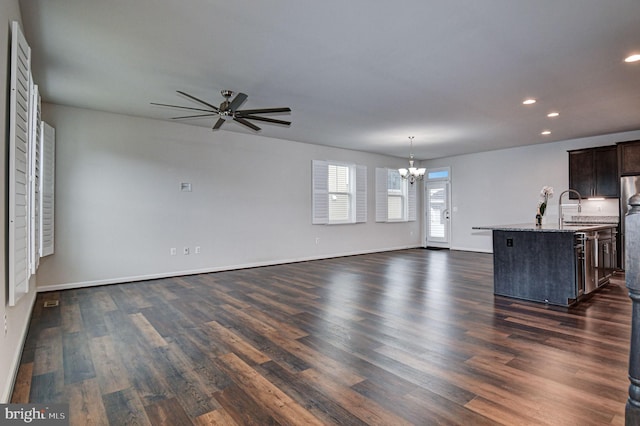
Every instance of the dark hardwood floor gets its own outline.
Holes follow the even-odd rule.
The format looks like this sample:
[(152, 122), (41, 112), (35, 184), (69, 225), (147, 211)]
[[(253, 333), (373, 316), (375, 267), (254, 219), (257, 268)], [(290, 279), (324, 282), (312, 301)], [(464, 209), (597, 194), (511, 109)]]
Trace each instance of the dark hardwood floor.
[[(39, 294), (11, 402), (70, 403), (71, 424), (124, 424), (179, 425), (197, 424), (298, 425), (329, 424), (354, 425), (453, 424), (468, 425), (573, 425), (624, 424), (631, 308), (623, 280), (619, 277), (588, 301), (570, 310), (493, 296), (492, 256), (488, 254), (415, 249), (185, 277)], [(43, 308), (43, 301), (59, 299), (59, 307)]]

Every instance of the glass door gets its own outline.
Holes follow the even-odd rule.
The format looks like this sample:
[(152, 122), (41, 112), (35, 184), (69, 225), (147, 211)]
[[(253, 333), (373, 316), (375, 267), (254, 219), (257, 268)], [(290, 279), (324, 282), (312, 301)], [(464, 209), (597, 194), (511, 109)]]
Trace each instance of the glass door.
[(427, 246), (436, 247), (449, 248), (450, 240), (450, 204), (449, 181), (436, 181), (430, 182), (428, 180), (425, 186), (426, 240)]

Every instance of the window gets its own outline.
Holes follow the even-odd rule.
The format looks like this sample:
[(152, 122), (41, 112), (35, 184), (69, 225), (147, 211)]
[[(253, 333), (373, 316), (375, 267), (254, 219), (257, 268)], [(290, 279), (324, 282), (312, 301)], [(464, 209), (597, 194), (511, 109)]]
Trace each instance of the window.
[(312, 224), (333, 224), (366, 222), (367, 218), (366, 199), (366, 166), (326, 161), (314, 160), (312, 164), (313, 198), (312, 213)]
[(417, 217), (416, 210), (416, 184), (411, 184), (406, 180), (402, 178), (397, 169), (376, 168), (376, 222), (388, 222), (415, 221)]

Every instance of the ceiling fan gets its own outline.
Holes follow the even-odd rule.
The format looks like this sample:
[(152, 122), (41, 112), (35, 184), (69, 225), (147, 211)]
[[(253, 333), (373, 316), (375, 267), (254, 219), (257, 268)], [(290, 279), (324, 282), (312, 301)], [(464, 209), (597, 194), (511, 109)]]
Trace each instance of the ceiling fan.
[(221, 93), (225, 100), (217, 107), (203, 100), (182, 91), (177, 91), (177, 93), (186, 97), (197, 103), (207, 108), (199, 108), (157, 103), (150, 103), (154, 105), (176, 108), (193, 111), (199, 111), (199, 114), (176, 117), (171, 118), (176, 120), (218, 116), (219, 117), (212, 129), (217, 130), (228, 120), (233, 120), (256, 131), (262, 130), (248, 120), (254, 120), (289, 126), (292, 122), (265, 117), (256, 116), (255, 114), (267, 114), (274, 113), (291, 112), (290, 107), (239, 110), (238, 108), (245, 102), (248, 97), (245, 93), (238, 93), (230, 102), (230, 98), (235, 94), (230, 90), (222, 90)]

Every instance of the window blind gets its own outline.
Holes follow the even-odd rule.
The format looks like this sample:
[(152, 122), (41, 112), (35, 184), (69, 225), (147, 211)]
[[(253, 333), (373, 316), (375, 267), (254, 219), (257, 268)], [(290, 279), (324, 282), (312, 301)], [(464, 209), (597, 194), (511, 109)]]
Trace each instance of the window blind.
[(385, 168), (376, 168), (375, 177), (375, 181), (376, 185), (375, 189), (376, 199), (376, 222), (386, 222), (388, 219), (388, 170)]
[(30, 270), (32, 274), (35, 273), (39, 264), (40, 254), (40, 210), (41, 146), (42, 142), (40, 137), (41, 127), (40, 123), (41, 121), (40, 99), (38, 86), (31, 83), (31, 99), (30, 128), (29, 132), (30, 138), (30, 158), (29, 162), (31, 170), (30, 175), (29, 207), (30, 213), (30, 235), (29, 254)]
[(40, 253), (42, 257), (50, 255), (54, 253), (54, 211), (55, 199), (54, 195), (55, 183), (55, 129), (43, 121), (41, 125), (42, 129), (40, 135), (41, 143), (41, 161), (40, 198)]
[(326, 161), (314, 160), (312, 162), (312, 224), (324, 224), (328, 223), (329, 213), (328, 186), (328, 164)]
[(356, 167), (356, 222), (359, 223), (367, 222), (367, 170), (366, 166), (358, 165)]

